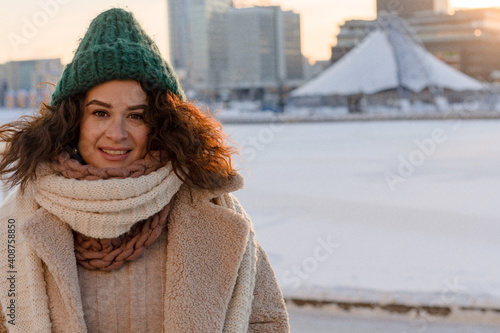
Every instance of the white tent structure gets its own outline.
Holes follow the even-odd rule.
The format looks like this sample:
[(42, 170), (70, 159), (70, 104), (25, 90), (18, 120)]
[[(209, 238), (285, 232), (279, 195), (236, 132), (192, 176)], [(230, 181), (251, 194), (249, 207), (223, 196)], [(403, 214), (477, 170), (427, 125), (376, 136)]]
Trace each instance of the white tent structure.
[(403, 89), (414, 93), (418, 93), (427, 88), (448, 89), (453, 91), (480, 90), (484, 87), (480, 82), (462, 73), (438, 59), (398, 29), (385, 29), (374, 30), (356, 47), (325, 71), (302, 86), (291, 92), (290, 98), (341, 95), (369, 95), (392, 89)]

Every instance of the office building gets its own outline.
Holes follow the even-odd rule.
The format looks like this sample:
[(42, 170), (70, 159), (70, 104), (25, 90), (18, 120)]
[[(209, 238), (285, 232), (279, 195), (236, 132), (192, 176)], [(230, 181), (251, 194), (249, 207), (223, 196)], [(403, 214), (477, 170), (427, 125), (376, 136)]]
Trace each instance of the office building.
[(224, 78), (227, 62), (226, 12), (231, 8), (232, 0), (168, 0), (170, 49), (170, 57), (172, 64), (180, 78), (185, 89), (195, 91), (202, 95), (213, 97)]
[(413, 16), (417, 12), (425, 12), (444, 13), (448, 13), (449, 9), (449, 5), (448, 0), (381, 0), (377, 0), (377, 13), (387, 13), (396, 14), (401, 17), (409, 17)]
[(21, 61), (10, 61), (0, 66), (0, 97), (3, 105), (9, 107), (34, 107), (42, 101), (47, 101), (51, 94), (54, 88), (51, 84), (56, 84), (64, 68), (59, 58), (55, 59), (41, 59)]
[(246, 94), (250, 97), (262, 99), (266, 93), (271, 92), (278, 94), (284, 93), (280, 90), (287, 90), (299, 86), (303, 81), (303, 58), (301, 50), (300, 27), (300, 15), (291, 11), (284, 11), (278, 6), (265, 7), (233, 8), (228, 13), (228, 73), (225, 87), (240, 97)]
[(6, 65), (4, 64), (0, 64), (0, 106), (4, 106), (5, 104), (5, 98), (7, 90), (7, 84), (6, 69)]

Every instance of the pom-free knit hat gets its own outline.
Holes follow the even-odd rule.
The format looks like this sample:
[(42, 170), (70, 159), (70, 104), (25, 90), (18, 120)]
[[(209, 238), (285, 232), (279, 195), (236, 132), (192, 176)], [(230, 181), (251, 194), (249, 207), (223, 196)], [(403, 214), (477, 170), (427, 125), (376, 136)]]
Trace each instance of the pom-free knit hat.
[(161, 57), (158, 47), (154, 42), (145, 32), (135, 18), (132, 13), (118, 8), (113, 8), (98, 15), (91, 23), (86, 33), (76, 51), (72, 62), (67, 65), (60, 79), (52, 96), (52, 105), (58, 104), (68, 97), (83, 93), (95, 86), (111, 80), (135, 80), (143, 84), (146, 90), (157, 91), (170, 91), (185, 101), (185, 96), (181, 86), (171, 66)]

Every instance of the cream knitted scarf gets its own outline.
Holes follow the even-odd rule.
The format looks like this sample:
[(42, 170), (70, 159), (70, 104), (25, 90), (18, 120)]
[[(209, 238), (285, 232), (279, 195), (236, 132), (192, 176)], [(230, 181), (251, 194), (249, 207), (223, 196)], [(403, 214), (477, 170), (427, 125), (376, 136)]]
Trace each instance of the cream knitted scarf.
[[(142, 221), (136, 222), (129, 231), (115, 238), (95, 238), (73, 231), (74, 237), (75, 253), (78, 264), (92, 270), (97, 269), (107, 271), (118, 269), (127, 261), (131, 261), (139, 257), (147, 246), (151, 245), (160, 235), (166, 225), (171, 203), (168, 203), (161, 211)], [(136, 178), (150, 173), (157, 170), (161, 165), (159, 159), (150, 155), (133, 163), (129, 166), (118, 168), (98, 168), (88, 165), (83, 165), (70, 157), (68, 153), (63, 153), (51, 164), (51, 168), (66, 178), (82, 180), (93, 180), (131, 177)]]
[[(175, 174), (170, 164), (167, 165), (149, 173), (139, 177), (129, 176), (122, 173), (123, 179), (115, 178), (101, 179), (103, 175), (96, 175), (96, 168), (88, 168), (89, 176), (82, 179), (97, 179), (99, 180), (88, 181), (68, 178), (59, 176), (50, 166), (43, 166), (34, 184), (34, 197), (40, 206), (70, 226), (72, 230), (92, 238), (115, 238), (129, 231), (136, 222), (146, 219), (162, 210), (170, 201), (183, 183)], [(120, 178), (120, 173), (114, 176)]]

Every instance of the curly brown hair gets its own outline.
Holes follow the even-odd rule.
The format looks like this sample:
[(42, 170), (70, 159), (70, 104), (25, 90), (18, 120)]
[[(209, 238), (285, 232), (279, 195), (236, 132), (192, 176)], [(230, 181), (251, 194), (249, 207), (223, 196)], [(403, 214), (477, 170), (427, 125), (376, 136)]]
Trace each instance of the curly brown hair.
[[(147, 92), (149, 106), (143, 113), (145, 122), (151, 129), (147, 144), (148, 152), (159, 151), (160, 163), (171, 162), (174, 172), (189, 186), (208, 188), (220, 187), (236, 172), (231, 163), (231, 155), (237, 151), (227, 144), (227, 138), (222, 129), (221, 124), (206, 111), (194, 104), (182, 100), (171, 92)], [(19, 184), (23, 191), (29, 181), (35, 179), (37, 167), (40, 163), (52, 161), (64, 151), (67, 145), (76, 145), (78, 141), (80, 124), (83, 112), (84, 94), (68, 98), (55, 106), (42, 104), (39, 114), (32, 116), (23, 116), (18, 120), (0, 126), (0, 140), (6, 144), (0, 160), (0, 173), (7, 187), (11, 188)]]

